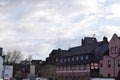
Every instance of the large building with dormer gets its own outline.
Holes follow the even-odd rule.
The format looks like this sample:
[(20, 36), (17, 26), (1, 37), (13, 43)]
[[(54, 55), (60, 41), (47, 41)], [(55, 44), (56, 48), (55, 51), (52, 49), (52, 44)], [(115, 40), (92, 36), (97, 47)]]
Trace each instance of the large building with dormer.
[(55, 79), (58, 80), (91, 80), (90, 78), (98, 77), (103, 79), (104, 78), (111, 78), (116, 80), (120, 80), (120, 37), (118, 35), (114, 34), (111, 39), (110, 42), (108, 42), (106, 36), (105, 38), (104, 36), (102, 41), (96, 41), (98, 40), (94, 37), (85, 37), (85, 38), (81, 40), (81, 46), (78, 46), (67, 49), (69, 50), (65, 50), (57, 49), (52, 51), (46, 61), (52, 63), (50, 64), (54, 64), (56, 67), (56, 75)]
[(106, 37), (103, 38), (103, 41), (98, 42), (96, 38), (94, 37), (85, 37), (81, 42), (81, 46), (74, 47), (70, 48), (66, 51), (65, 51), (63, 55), (57, 58), (56, 59), (56, 79), (59, 80), (80, 80), (84, 79), (89, 80), (90, 77), (98, 77), (99, 75), (100, 70), (99, 67), (99, 61), (103, 59), (103, 56), (108, 54), (108, 50), (109, 50), (108, 46), (108, 42)]

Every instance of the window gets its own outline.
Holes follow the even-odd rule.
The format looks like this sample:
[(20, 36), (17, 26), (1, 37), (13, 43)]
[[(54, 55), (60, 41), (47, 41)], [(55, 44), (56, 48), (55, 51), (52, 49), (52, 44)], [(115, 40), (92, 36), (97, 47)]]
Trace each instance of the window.
[(98, 63), (94, 63), (95, 70), (96, 69), (98, 69)]
[(120, 58), (118, 61), (118, 67), (120, 67)]
[(103, 65), (104, 64), (100, 63), (100, 67), (103, 67)]
[(103, 77), (102, 73), (101, 75), (100, 73), (100, 77)]
[(56, 62), (58, 62), (58, 59), (56, 57)]
[(108, 67), (111, 67), (111, 62), (112, 61), (108, 60)]
[(108, 77), (111, 77), (110, 73), (109, 75), (108, 73)]
[(115, 52), (115, 47), (112, 47), (111, 49), (111, 53), (114, 54)]
[(70, 60), (70, 58), (68, 58), (68, 63)]
[(115, 47), (115, 53), (118, 53), (119, 50), (118, 47)]
[(64, 59), (64, 62), (66, 62), (66, 59)]
[(88, 56), (86, 56), (86, 59), (88, 59)]
[(94, 63), (91, 63), (91, 69), (94, 69)]
[(76, 58), (77, 62), (79, 59), (77, 56)]
[(73, 56), (72, 61), (74, 61), (74, 57)]
[(61, 59), (60, 61), (62, 64), (63, 60), (63, 59)]
[(81, 65), (81, 70), (85, 69), (84, 68), (84, 65)]
[(83, 56), (81, 56), (81, 60), (83, 60)]
[(120, 46), (119, 48), (119, 51), (118, 51), (120, 55)]

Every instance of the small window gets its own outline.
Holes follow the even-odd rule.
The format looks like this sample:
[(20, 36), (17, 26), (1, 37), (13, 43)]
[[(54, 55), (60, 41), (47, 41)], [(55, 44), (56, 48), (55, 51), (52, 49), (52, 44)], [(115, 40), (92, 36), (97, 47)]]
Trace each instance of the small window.
[(86, 59), (88, 59), (88, 56), (86, 56)]
[(83, 56), (81, 56), (81, 60), (83, 60)]
[(73, 56), (72, 61), (74, 61), (74, 57)]
[(58, 59), (56, 57), (56, 62), (58, 62)]
[(112, 47), (111, 49), (111, 53), (114, 54), (115, 52), (115, 47)]
[(104, 64), (100, 63), (100, 67), (103, 67), (103, 65)]
[(76, 58), (77, 62), (79, 59), (77, 56)]
[(115, 47), (115, 53), (117, 54), (119, 51), (118, 47)]
[(112, 61), (108, 60), (108, 67), (111, 67), (111, 62)]
[(100, 73), (100, 77), (103, 77), (102, 73), (101, 75)]
[(108, 73), (108, 77), (111, 77), (110, 73), (109, 75)]
[(64, 59), (64, 62), (66, 62), (66, 59)]
[(70, 58), (68, 58), (68, 63), (70, 60)]

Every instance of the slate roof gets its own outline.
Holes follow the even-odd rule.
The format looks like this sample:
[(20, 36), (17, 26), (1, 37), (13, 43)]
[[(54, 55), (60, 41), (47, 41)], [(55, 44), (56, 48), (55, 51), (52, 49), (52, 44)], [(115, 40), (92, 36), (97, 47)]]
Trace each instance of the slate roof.
[[(106, 55), (109, 49), (108, 45), (108, 41), (106, 40), (100, 41), (102, 42), (97, 42), (97, 40), (95, 39), (93, 40), (96, 40), (91, 42), (93, 43), (89, 42), (90, 43), (87, 42), (87, 44), (85, 43), (80, 46), (70, 48), (63, 57), (76, 55), (85, 54), (93, 54), (94, 55), (94, 59), (92, 59), (97, 61), (101, 60), (103, 57), (103, 55)], [(92, 38), (87, 38), (88, 40), (84, 39), (86, 41), (90, 41), (89, 40), (89, 39), (92, 40)]]
[(52, 50), (52, 51), (49, 55), (49, 57), (54, 58), (52, 57), (56, 58), (64, 55), (67, 51), (66, 50), (62, 50), (59, 48), (60, 49), (56, 49)]
[(95, 50), (94, 55), (94, 59), (98, 61), (102, 59), (104, 55), (108, 55), (109, 54), (109, 50), (108, 43), (106, 42), (101, 42), (101, 44), (96, 47)]
[(84, 54), (93, 53), (95, 48), (97, 47), (97, 44), (92, 44), (94, 45), (85, 45), (76, 47), (70, 48), (66, 54), (63, 56), (71, 56), (69, 55), (73, 56), (71, 55)]

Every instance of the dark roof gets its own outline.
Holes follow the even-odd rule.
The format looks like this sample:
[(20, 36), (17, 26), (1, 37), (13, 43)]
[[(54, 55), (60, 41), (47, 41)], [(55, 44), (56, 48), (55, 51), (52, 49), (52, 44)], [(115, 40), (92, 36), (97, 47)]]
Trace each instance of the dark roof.
[(68, 50), (67, 54), (63, 55), (66, 56), (75, 55), (80, 54), (84, 54), (93, 53), (95, 48), (97, 47), (97, 44), (92, 44), (94, 45), (85, 45), (71, 48)]
[[(86, 54), (93, 54), (94, 56), (94, 60), (98, 61), (102, 59), (104, 54), (105, 56), (108, 51), (109, 50), (108, 43), (106, 40), (104, 40), (100, 42), (95, 42), (88, 44), (83, 44), (83, 45), (71, 48), (66, 52), (66, 55), (65, 53), (63, 57), (71, 56), (75, 55)], [(96, 39), (95, 38), (95, 40), (96, 40)]]
[(49, 55), (50, 58), (54, 58), (52, 57), (56, 58), (64, 55), (67, 51), (68, 50), (63, 50), (59, 48), (60, 49), (56, 49), (52, 50), (52, 51)]
[(108, 43), (106, 42), (101, 42), (100, 45), (98, 45), (95, 49), (94, 56), (94, 60), (98, 61), (102, 59), (104, 55), (105, 55), (109, 54), (109, 50)]

